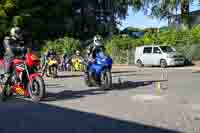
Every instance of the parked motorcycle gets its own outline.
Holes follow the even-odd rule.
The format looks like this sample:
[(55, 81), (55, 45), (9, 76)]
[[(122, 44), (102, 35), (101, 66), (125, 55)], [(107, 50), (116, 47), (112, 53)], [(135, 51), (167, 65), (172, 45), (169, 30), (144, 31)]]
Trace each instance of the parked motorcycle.
[(45, 97), (45, 92), (46, 94), (45, 88), (45, 84), (43, 79), (37, 71), (37, 66), (40, 65), (40, 61), (38, 57), (37, 58), (34, 54), (28, 53), (25, 55), (25, 59), (17, 59), (17, 58), (12, 61), (12, 72), (10, 77), (9, 75), (9, 79), (5, 81), (5, 76), (3, 73), (0, 77), (0, 83), (2, 91), (1, 94), (1, 100), (4, 101), (9, 97), (13, 95), (13, 93), (17, 94), (22, 96), (29, 97), (35, 102), (39, 102), (41, 99)]
[(87, 86), (91, 87), (96, 86), (100, 86), (102, 89), (107, 90), (111, 89), (112, 85), (112, 76), (111, 72), (112, 66), (112, 59), (110, 57), (106, 56), (105, 55), (101, 53), (97, 53), (96, 57), (95, 62), (91, 64), (87, 64), (86, 68), (87, 70), (84, 74), (84, 79)]

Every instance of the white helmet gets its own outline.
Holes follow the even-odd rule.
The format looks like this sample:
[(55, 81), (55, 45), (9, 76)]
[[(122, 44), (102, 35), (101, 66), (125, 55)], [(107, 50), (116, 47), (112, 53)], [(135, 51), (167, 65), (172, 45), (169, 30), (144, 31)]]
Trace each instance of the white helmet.
[(18, 27), (13, 27), (12, 29), (11, 27), (10, 34), (11, 36), (16, 38), (20, 38), (21, 36), (21, 29)]
[(95, 37), (94, 35), (93, 41), (96, 47), (97, 46), (101, 46), (102, 44), (102, 37), (98, 35), (96, 35)]
[(80, 55), (80, 51), (78, 49), (76, 52), (76, 55)]

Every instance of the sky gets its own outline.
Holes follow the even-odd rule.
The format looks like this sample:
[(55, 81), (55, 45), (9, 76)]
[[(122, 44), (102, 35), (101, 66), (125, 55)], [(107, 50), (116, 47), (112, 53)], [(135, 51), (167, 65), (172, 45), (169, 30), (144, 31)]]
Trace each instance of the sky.
[[(128, 15), (125, 20), (122, 21), (122, 25), (118, 27), (121, 29), (123, 29), (130, 26), (133, 27), (141, 28), (144, 29), (142, 28), (154, 27), (158, 27), (167, 26), (167, 20), (165, 20), (153, 19), (148, 16), (144, 15), (143, 12), (134, 13), (130, 7), (128, 10)], [(196, 0), (190, 7), (190, 10), (192, 11), (199, 10), (200, 8), (200, 4), (199, 6)]]

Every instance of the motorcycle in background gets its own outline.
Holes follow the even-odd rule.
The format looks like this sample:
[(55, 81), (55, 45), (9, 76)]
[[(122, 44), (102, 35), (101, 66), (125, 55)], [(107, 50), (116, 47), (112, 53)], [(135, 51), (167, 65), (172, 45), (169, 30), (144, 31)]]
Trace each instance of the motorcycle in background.
[(71, 63), (72, 61), (72, 71), (75, 71), (78, 72), (76, 71), (81, 72), (84, 70), (84, 64), (83, 66), (84, 62), (84, 59), (81, 57), (74, 57), (76, 58), (72, 58)]

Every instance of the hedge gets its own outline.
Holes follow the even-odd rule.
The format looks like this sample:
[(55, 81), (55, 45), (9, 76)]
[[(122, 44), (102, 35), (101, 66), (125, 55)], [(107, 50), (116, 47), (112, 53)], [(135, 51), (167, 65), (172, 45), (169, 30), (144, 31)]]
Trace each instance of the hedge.
[(61, 38), (59, 39), (46, 41), (46, 43), (43, 48), (42, 51), (46, 51), (47, 49), (51, 49), (55, 50), (58, 54), (64, 54), (62, 53), (66, 52), (70, 54), (76, 51), (77, 50), (81, 50), (81, 45), (80, 41), (69, 37), (63, 37), (65, 38)]
[(135, 49), (135, 47), (143, 45), (151, 45), (155, 44), (162, 45), (167, 45), (175, 47), (177, 50), (179, 52), (185, 56), (187, 58), (191, 60), (200, 60), (200, 25), (197, 26), (192, 28), (191, 30), (187, 29), (177, 31), (174, 29), (170, 29), (166, 31), (157, 33), (153, 33), (147, 32), (143, 37), (139, 38), (132, 38), (128, 36), (121, 35), (115, 36), (106, 41), (106, 44), (107, 52), (111, 54), (112, 55), (114, 51), (118, 51), (116, 49), (130, 50), (133, 51), (130, 49)]
[[(154, 44), (163, 45), (167, 45), (175, 47), (179, 53), (183, 54), (186, 57), (191, 60), (200, 60), (200, 25), (199, 25), (195, 27), (194, 27), (190, 30), (186, 29), (177, 31), (175, 29), (171, 29), (164, 31), (158, 33), (146, 32), (144, 36), (140, 38), (133, 38), (127, 35), (115, 35), (107, 40), (105, 40), (105, 44), (107, 52), (108, 53), (114, 58), (114, 62), (121, 63), (126, 63), (134, 60), (134, 51), (135, 47), (143, 45), (150, 45)], [(54, 40), (51, 40), (47, 41), (43, 48), (43, 51), (47, 49), (51, 48), (55, 50), (61, 55), (64, 51), (69, 53), (70, 54), (74, 52), (76, 50), (82, 50), (81, 44), (80, 41), (66, 36), (66, 37)], [(131, 57), (126, 57), (129, 56)]]

